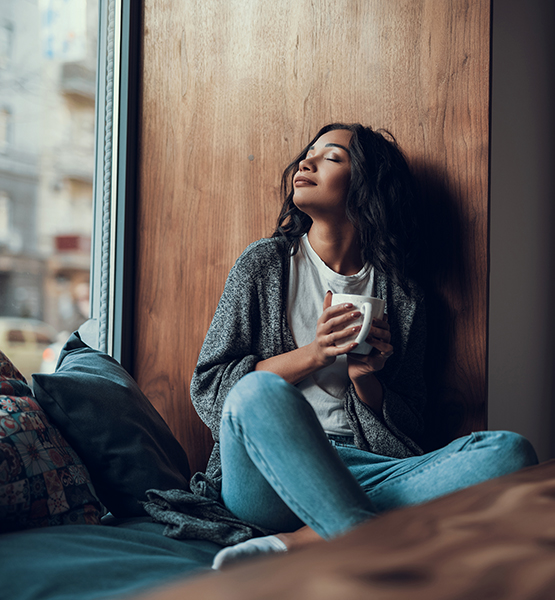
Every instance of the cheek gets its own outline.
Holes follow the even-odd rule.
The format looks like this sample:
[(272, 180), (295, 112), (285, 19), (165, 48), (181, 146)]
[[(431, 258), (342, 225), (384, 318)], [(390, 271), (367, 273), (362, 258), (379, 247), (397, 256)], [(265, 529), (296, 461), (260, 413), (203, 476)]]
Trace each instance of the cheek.
[(345, 195), (347, 194), (350, 186), (350, 172), (337, 178), (335, 182), (334, 188), (339, 192)]

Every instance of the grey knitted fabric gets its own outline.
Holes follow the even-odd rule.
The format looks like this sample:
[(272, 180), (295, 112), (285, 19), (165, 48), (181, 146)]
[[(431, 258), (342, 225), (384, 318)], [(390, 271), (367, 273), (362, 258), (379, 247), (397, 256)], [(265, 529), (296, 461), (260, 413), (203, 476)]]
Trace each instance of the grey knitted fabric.
[(247, 523), (236, 517), (223, 506), (215, 497), (175, 489), (162, 491), (158, 490), (147, 490), (147, 496), (148, 500), (143, 503), (145, 510), (152, 518), (156, 522), (165, 524), (164, 535), (176, 539), (186, 539), (207, 540), (225, 546), (234, 545), (252, 538), (271, 534), (275, 532)]
[[(206, 472), (206, 479), (218, 489), (221, 478), (221, 470), (218, 439), (223, 403), (232, 386), (254, 368), (257, 362), (292, 350), (296, 347), (286, 316), (290, 256), (287, 242), (281, 238), (268, 239), (264, 238), (250, 245), (239, 258), (231, 270), (213, 320), (205, 339), (191, 383), (191, 399), (200, 417), (211, 430), (215, 444)], [(426, 320), (422, 293), (413, 284), (409, 295), (380, 273), (375, 274), (376, 295), (385, 300), (394, 351), (382, 371), (377, 374), (384, 390), (383, 415), (377, 415), (359, 399), (352, 384), (347, 390), (345, 398), (346, 415), (357, 447), (377, 454), (400, 458), (423, 454), (415, 440), (423, 431), (423, 412), (426, 396), (423, 374), (423, 364), (425, 348)]]

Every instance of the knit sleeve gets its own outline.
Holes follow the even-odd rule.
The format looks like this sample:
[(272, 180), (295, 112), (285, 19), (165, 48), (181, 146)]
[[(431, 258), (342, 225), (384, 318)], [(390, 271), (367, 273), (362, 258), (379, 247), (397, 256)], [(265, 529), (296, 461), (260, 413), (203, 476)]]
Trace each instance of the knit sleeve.
[(359, 399), (352, 385), (348, 388), (346, 402), (347, 413), (358, 446), (376, 453), (400, 458), (422, 454), (422, 450), (416, 441), (421, 437), (424, 427), (423, 413), (426, 401), (426, 391), (423, 366), (426, 343), (426, 315), (423, 297), (419, 294), (415, 299), (407, 300), (403, 295), (394, 292), (388, 299), (388, 316), (391, 327), (394, 355), (387, 361), (386, 366), (377, 376), (383, 387), (383, 409), (381, 415), (377, 415)]
[(219, 430), (223, 404), (233, 385), (249, 372), (254, 370), (257, 363), (269, 357), (285, 351), (282, 331), (283, 327), (282, 305), (283, 301), (282, 286), (283, 263), (272, 240), (261, 240), (248, 247), (230, 271), (225, 287), (201, 350), (191, 383), (191, 400), (199, 416), (210, 429), (215, 441), (219, 441)]
[(402, 367), (397, 369), (391, 374), (386, 370), (381, 381), (384, 392), (383, 401), (383, 414), (385, 422), (393, 432), (401, 432), (412, 440), (421, 438), (424, 428), (424, 419), (423, 414), (426, 402), (427, 394), (424, 378), (424, 362), (426, 346), (426, 315), (423, 297), (415, 305), (412, 313), (403, 324), (403, 342)]
[(223, 403), (233, 385), (246, 374), (253, 370), (260, 359), (252, 350), (253, 326), (255, 319), (256, 306), (253, 300), (253, 287), (248, 275), (236, 264), (231, 270), (211, 324), (203, 344), (191, 383), (191, 400), (199, 416), (212, 432), (214, 439), (218, 440)]

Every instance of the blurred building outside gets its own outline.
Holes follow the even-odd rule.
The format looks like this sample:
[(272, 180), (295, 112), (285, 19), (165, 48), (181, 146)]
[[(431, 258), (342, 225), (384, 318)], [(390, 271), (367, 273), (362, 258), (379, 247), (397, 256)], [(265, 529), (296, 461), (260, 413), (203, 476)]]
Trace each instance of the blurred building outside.
[[(37, 319), (45, 322), (66, 336), (89, 317), (89, 281), (93, 212), (94, 132), (98, 25), (98, 0), (0, 0), (0, 317)], [(0, 339), (0, 350), (8, 354)]]

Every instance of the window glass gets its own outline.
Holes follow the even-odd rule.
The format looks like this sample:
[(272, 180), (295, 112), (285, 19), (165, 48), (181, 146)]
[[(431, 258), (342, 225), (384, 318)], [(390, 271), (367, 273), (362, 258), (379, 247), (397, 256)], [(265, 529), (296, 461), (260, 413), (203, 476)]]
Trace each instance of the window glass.
[(45, 345), (49, 345), (56, 341), (52, 339), (43, 333), (39, 332), (34, 332), (34, 340), (35, 340), (37, 344)]
[(10, 224), (11, 215), (10, 200), (6, 192), (0, 189), (0, 245), (5, 244), (9, 244), (9, 240)]
[(9, 144), (10, 139), (11, 127), (11, 112), (8, 108), (0, 108), (0, 152), (6, 152)]
[(8, 67), (10, 61), (12, 50), (13, 41), (12, 30), (12, 24), (4, 18), (0, 22), (0, 70)]
[(24, 333), (20, 330), (9, 330), (8, 329), (6, 338), (7, 342), (12, 343), (23, 343), (25, 342), (25, 338)]
[[(30, 373), (53, 371), (60, 348), (69, 335), (89, 317), (89, 283), (92, 218), (94, 155), (94, 132), (98, 23), (98, 0), (0, 0), (0, 349), (7, 353), (30, 383)], [(11, 356), (6, 350), (8, 338), (15, 336), (14, 330), (24, 329), (33, 333), (26, 336), (28, 348), (25, 353)], [(44, 353), (45, 343), (54, 345), (52, 353)], [(13, 323), (24, 319), (25, 327)], [(43, 361), (43, 353), (53, 359)]]

